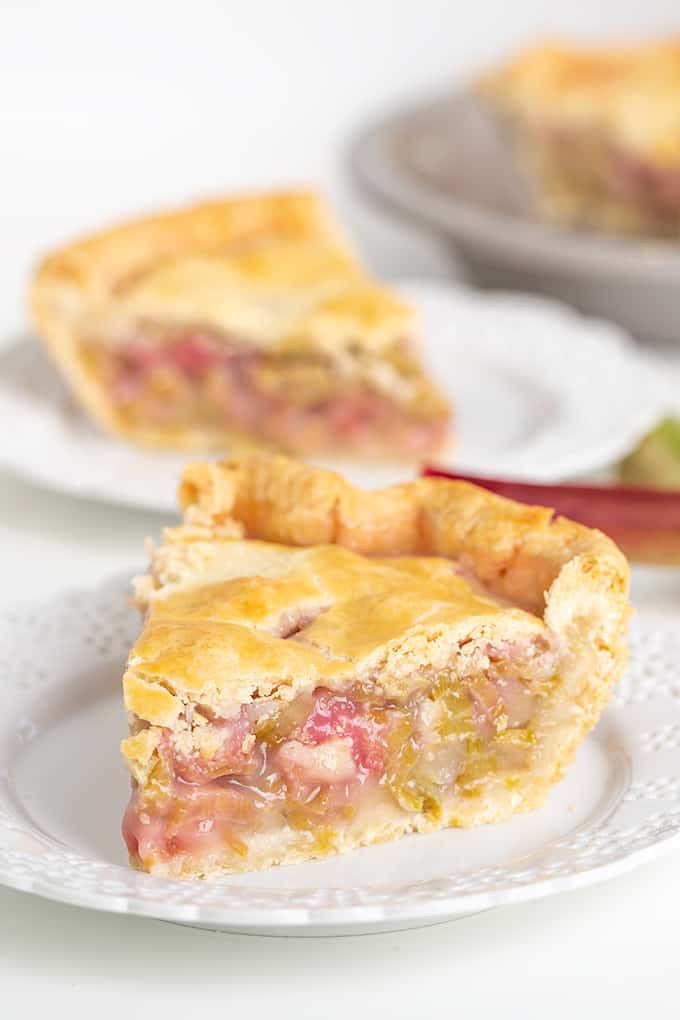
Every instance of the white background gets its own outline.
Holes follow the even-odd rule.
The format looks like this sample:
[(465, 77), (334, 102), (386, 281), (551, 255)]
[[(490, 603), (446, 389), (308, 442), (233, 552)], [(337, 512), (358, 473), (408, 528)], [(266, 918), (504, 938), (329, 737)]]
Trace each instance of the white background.
[[(5, 2), (0, 8), (0, 326), (6, 332), (23, 324), (22, 296), (29, 265), (47, 247), (124, 214), (231, 188), (312, 182), (327, 188), (379, 271), (447, 273), (449, 256), (436, 244), (388, 221), (354, 194), (342, 157), (355, 129), (395, 104), (448, 86), (510, 45), (537, 34), (630, 35), (680, 29), (679, 0), (599, 0), (595, 2), (384, 0), (137, 3)], [(0, 890), (0, 1017), (202, 1017), (279, 1015), (304, 1017), (389, 1016), (680, 1016), (677, 975), (680, 853), (605, 886), (414, 933), (311, 943), (218, 936), (145, 921), (92, 914)], [(142, 537), (159, 530), (158, 518), (69, 501), (0, 476), (0, 557), (4, 582), (1, 600), (30, 597), (140, 565)], [(671, 573), (636, 577), (638, 604), (678, 607), (680, 577)]]

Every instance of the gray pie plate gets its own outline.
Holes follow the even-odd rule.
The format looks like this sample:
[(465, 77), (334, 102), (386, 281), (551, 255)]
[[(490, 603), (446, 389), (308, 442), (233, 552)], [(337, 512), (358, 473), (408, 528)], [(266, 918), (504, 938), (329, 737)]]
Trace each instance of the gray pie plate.
[(476, 99), (460, 94), (429, 101), (375, 123), (354, 142), (351, 159), (359, 179), (374, 195), (448, 239), (471, 281), (481, 286), (536, 292), (565, 300), (586, 313), (616, 321), (641, 338), (665, 342), (680, 341), (680, 243), (617, 238), (554, 226), (541, 219), (531, 185), (519, 166), (507, 134)]

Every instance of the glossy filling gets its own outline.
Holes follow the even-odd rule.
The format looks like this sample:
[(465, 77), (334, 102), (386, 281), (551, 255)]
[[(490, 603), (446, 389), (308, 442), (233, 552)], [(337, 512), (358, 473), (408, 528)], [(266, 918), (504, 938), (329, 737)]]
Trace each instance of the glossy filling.
[(417, 455), (436, 448), (444, 439), (448, 416), (442, 404), (429, 409), (417, 398), (418, 386), (414, 364), (405, 347), (396, 347), (389, 359), (362, 363), (360, 351), (355, 352), (344, 369), (322, 355), (304, 352), (278, 354), (257, 349), (206, 329), (166, 329), (145, 325), (120, 344), (83, 344), (83, 359), (103, 383), (123, 419), (129, 423), (171, 431), (187, 427), (232, 428), (294, 452), (360, 447), (365, 453), (397, 451)]
[(523, 660), (521, 677), (508, 661), (490, 649), (491, 668), (483, 675), (461, 679), (442, 673), (405, 701), (388, 700), (370, 685), (358, 685), (343, 693), (320, 687), (287, 703), (265, 700), (238, 707), (229, 718), (217, 718), (198, 705), (178, 731), (162, 730), (156, 763), (144, 789), (135, 785), (122, 828), (132, 860), (147, 867), (188, 857), (197, 860), (233, 854), (247, 859), (251, 840), (273, 834), (305, 832), (310, 847), (320, 854), (336, 847), (338, 834), (377, 809), (403, 819), (404, 814), (440, 818), (445, 808), (447, 824), (455, 824), (455, 797), (480, 797), (486, 783), (499, 782), (510, 788), (530, 766), (536, 743), (532, 722), (536, 708), (554, 681), (554, 656), (544, 654), (531, 661)]

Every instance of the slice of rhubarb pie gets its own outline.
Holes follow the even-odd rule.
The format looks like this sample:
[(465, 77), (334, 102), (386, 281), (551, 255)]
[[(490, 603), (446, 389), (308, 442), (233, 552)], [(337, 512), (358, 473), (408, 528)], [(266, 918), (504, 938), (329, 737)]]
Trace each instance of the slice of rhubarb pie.
[(240, 443), (269, 445), (300, 455), (348, 453), (367, 457), (416, 458), (443, 445), (450, 416), (446, 400), (423, 371), (417, 351), (417, 331), (412, 309), (390, 290), (371, 281), (320, 201), (314, 194), (296, 193), (235, 198), (136, 221), (83, 241), (47, 257), (38, 270), (31, 294), (32, 315), (42, 337), (81, 404), (104, 428), (145, 445), (222, 450)]
[(509, 120), (531, 174), (535, 177), (547, 213), (558, 220), (615, 231), (676, 236), (680, 235), (680, 39), (613, 47), (552, 44), (536, 45), (483, 77), (478, 88)]
[(465, 483), (428, 478), (378, 492), (356, 490), (339, 476), (281, 458), (252, 453), (217, 465), (198, 464), (186, 470), (179, 493), (184, 519), (153, 552), (150, 573), (138, 581), (137, 599), (145, 614), (144, 630), (129, 657), (123, 685), (131, 732), (121, 747), (132, 777), (132, 797), (122, 825), (132, 864), (156, 874), (195, 877), (303, 861), (417, 832), (499, 821), (539, 805), (569, 765), (580, 742), (596, 721), (626, 663), (627, 563), (609, 538), (539, 508), (514, 503)]

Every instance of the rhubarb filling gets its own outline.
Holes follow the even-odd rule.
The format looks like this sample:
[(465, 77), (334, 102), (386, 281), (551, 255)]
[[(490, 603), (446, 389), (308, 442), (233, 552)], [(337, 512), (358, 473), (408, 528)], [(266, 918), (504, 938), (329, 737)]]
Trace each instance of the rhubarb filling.
[(578, 217), (581, 212), (586, 219), (600, 214), (605, 219), (609, 216), (621, 226), (649, 229), (665, 234), (676, 233), (680, 224), (680, 166), (661, 164), (632, 151), (598, 130), (547, 125), (526, 130), (533, 157), (558, 211)]
[(129, 425), (172, 431), (193, 427), (217, 430), (232, 430), (295, 452), (312, 454), (334, 449), (361, 449), (362, 453), (379, 455), (396, 451), (416, 456), (439, 447), (445, 438), (449, 411), (426, 383), (405, 343), (398, 343), (386, 354), (377, 355), (350, 347), (336, 360), (319, 351), (304, 349), (280, 351), (257, 347), (210, 328), (164, 327), (148, 323), (136, 326), (132, 334), (112, 342), (89, 342), (82, 345), (82, 359), (113, 400), (119, 417)]
[[(299, 694), (287, 702), (269, 698), (257, 699), (217, 716), (207, 706), (188, 706), (177, 727), (157, 729), (151, 770), (143, 785), (135, 783), (122, 828), (132, 860), (140, 866), (182, 875), (182, 861), (203, 862), (207, 873), (216, 857), (247, 861), (252, 847), (303, 845), (307, 854), (318, 855), (342, 848), (343, 832), (360, 833), (370, 816), (371, 824), (402, 824), (409, 817), (453, 824), (463, 803), (499, 788), (511, 791), (536, 763), (539, 750), (535, 728), (541, 725), (541, 706), (556, 685), (556, 653), (543, 636), (524, 648), (488, 647), (483, 650), (489, 668), (469, 676), (423, 670), (422, 683), (407, 699), (388, 698), (379, 685), (365, 680), (337, 690), (322, 685)], [(142, 733), (146, 724), (133, 720), (132, 732)]]

